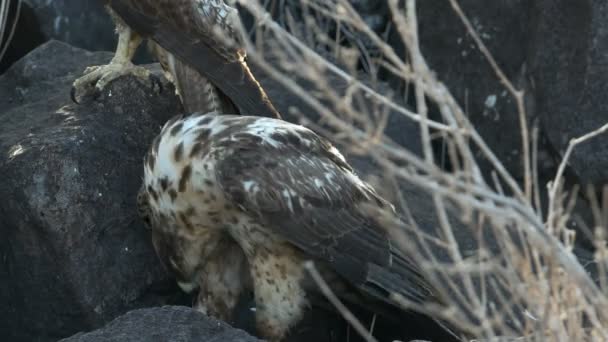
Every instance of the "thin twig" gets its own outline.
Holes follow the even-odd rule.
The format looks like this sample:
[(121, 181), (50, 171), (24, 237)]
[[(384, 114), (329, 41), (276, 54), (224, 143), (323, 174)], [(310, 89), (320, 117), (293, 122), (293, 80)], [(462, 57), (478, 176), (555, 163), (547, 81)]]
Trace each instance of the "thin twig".
[(530, 149), (527, 119), (524, 101), (524, 92), (515, 88), (515, 87), (504, 73), (486, 46), (483, 42), (462, 10), (457, 0), (450, 0), (452, 7), (465, 26), (467, 30), (484, 56), (491, 66), (498, 78), (516, 100), (519, 116), (522, 139), (524, 174), (524, 191), (527, 201), (531, 204), (532, 178)]
[[(537, 157), (538, 134), (535, 128), (529, 137), (522, 91), (518, 91), (502, 72), (468, 20), (463, 21), (498, 77), (516, 99), (522, 135), (525, 173), (524, 191), (484, 141), (448, 89), (429, 68), (419, 48), (414, 0), (405, 0), (408, 12), (398, 8), (396, 0), (389, 1), (393, 24), (407, 48), (405, 56), (398, 56), (392, 48), (372, 31), (347, 0), (299, 0), (305, 7), (303, 24), (287, 16), (289, 24), (298, 32), (294, 35), (273, 22), (257, 1), (240, 0), (244, 7), (257, 11), (258, 27), (270, 37), (264, 40), (279, 59), (270, 63), (251, 45), (247, 45), (250, 59), (259, 62), (263, 70), (320, 114), (320, 122), (308, 124), (350, 150), (368, 154), (380, 171), (394, 179), (396, 196), (407, 219), (389, 231), (399, 249), (413, 258), (438, 297), (446, 299), (445, 305), (436, 308), (407, 302), (406, 307), (444, 319), (456, 327), (480, 337), (495, 337), (502, 334), (549, 340), (588, 340), (590, 335), (602, 341), (608, 333), (608, 300), (571, 252), (572, 236), (566, 226), (576, 199), (576, 191), (564, 193), (561, 180), (571, 149), (567, 152), (554, 182), (549, 187), (551, 212), (544, 221), (540, 205)], [(375, 44), (383, 59), (377, 63), (395, 76), (414, 86), (418, 105), (416, 113), (411, 113), (420, 126), (424, 150), (435, 134), (444, 138), (454, 168), (449, 173), (436, 164), (428, 150), (421, 157), (377, 134), (383, 129), (385, 113), (399, 104), (381, 101), (370, 89), (390, 99), (383, 91), (359, 86), (355, 68), (340, 69), (313, 50), (318, 46), (341, 57), (345, 50), (329, 31), (333, 19), (354, 38), (360, 34)], [(477, 163), (480, 158), (486, 158), (492, 167), (493, 185), (487, 185)], [(443, 123), (428, 120), (426, 104), (435, 104), (442, 115)], [(328, 72), (346, 82), (346, 88), (335, 89), (328, 77)], [(314, 85), (313, 91), (295, 81), (296, 76)], [(414, 203), (422, 197), (416, 211), (410, 212), (406, 202)], [(415, 188), (404, 193), (399, 186), (404, 183)], [(475, 280), (481, 280), (480, 288), (469, 285)], [(607, 220), (598, 212), (594, 215), (601, 222)], [(580, 329), (584, 322), (590, 329)], [(489, 233), (493, 240), (485, 240)], [(466, 19), (461, 10), (459, 16)]]
[[(557, 171), (556, 175), (551, 183), (550, 188), (549, 196), (551, 200), (557, 198), (558, 189), (561, 187), (563, 175), (565, 171), (566, 166), (573, 151), (575, 147), (595, 137), (608, 131), (608, 124), (606, 124), (601, 127), (593, 131), (576, 138), (570, 140), (568, 146), (560, 164)], [(549, 212), (548, 214), (547, 221), (550, 222), (554, 219), (554, 207), (552, 204), (549, 208)]]
[(11, 42), (17, 27), (18, 21), (20, 15), (21, 7), (21, 0), (16, 0), (16, 6), (15, 15), (7, 38), (3, 43), (3, 38), (8, 17), (10, 10), (10, 1), (2, 0), (0, 3), (0, 60), (1, 62)]

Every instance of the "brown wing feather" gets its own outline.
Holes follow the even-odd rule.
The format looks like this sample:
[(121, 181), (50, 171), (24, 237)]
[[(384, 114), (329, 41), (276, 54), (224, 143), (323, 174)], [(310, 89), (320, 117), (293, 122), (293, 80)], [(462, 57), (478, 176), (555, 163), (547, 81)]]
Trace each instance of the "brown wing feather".
[[(151, 39), (209, 80), (234, 102), (240, 112), (254, 115), (280, 118), (280, 116), (251, 72), (243, 58), (243, 51), (237, 47), (231, 47), (218, 41), (212, 30), (216, 28), (225, 29), (228, 35), (232, 35), (238, 41), (237, 37), (225, 20), (225, 16), (212, 11), (209, 17), (196, 8), (208, 1), (192, 0), (110, 0), (108, 6), (128, 25), (142, 36)], [(216, 0), (212, 2), (223, 3)]]
[[(308, 146), (294, 136), (285, 135), (280, 146), (273, 146), (254, 140), (248, 142), (245, 136), (240, 139), (234, 152), (218, 164), (217, 177), (227, 196), (269, 228), (310, 255), (326, 261), (342, 276), (367, 293), (388, 301), (388, 294), (396, 292), (411, 300), (420, 301), (433, 297), (429, 285), (423, 278), (418, 269), (394, 248), (386, 232), (374, 218), (367, 215), (360, 207), (363, 203), (380, 206), (389, 205), (368, 186), (352, 176), (349, 165), (324, 142), (312, 132), (308, 140), (314, 142)], [(244, 186), (244, 182), (255, 182), (257, 191), (249, 191)], [(325, 180), (324, 185), (319, 186), (321, 180)]]

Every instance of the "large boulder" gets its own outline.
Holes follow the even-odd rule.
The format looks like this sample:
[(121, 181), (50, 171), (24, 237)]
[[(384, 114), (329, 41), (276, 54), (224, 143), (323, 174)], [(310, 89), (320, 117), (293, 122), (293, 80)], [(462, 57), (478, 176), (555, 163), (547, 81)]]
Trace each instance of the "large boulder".
[(149, 237), (136, 215), (135, 198), (142, 176), (142, 159), (149, 143), (166, 120), (180, 111), (181, 107), (169, 83), (153, 87), (128, 78), (112, 83), (99, 99), (78, 105), (70, 101), (70, 85), (87, 65), (105, 63), (112, 57), (107, 53), (94, 54), (51, 40), (13, 65), (0, 79), (0, 175), (0, 195), (3, 199), (0, 204), (0, 300), (0, 335), (12, 341), (49, 341), (68, 336), (78, 331), (95, 328), (132, 308), (162, 304), (167, 301), (163, 293), (170, 292), (173, 284), (158, 262)]
[[(607, 94), (608, 64), (608, 23), (605, 19), (608, 14), (608, 3), (602, 1), (582, 0), (578, 1), (556, 0), (535, 0), (534, 4), (536, 23), (536, 33), (533, 37), (530, 66), (536, 87), (537, 109), (543, 129), (558, 157), (562, 156), (566, 149), (570, 140), (594, 130), (607, 123), (608, 100)], [(608, 183), (608, 137), (604, 135), (589, 141), (575, 149), (569, 164), (579, 182), (590, 184), (600, 187)]]
[[(164, 306), (160, 307), (133, 310), (115, 319), (102, 328), (86, 333), (79, 333), (65, 339), (60, 340), (60, 342), (107, 342), (111, 341), (132, 342), (148, 341), (153, 342), (157, 341), (188, 342), (213, 341), (248, 342), (261, 341), (243, 330), (237, 329), (222, 321), (216, 320), (190, 308), (182, 306)], [(334, 331), (334, 335), (320, 339), (318, 334), (304, 332), (296, 330), (301, 336), (296, 339), (288, 338), (287, 341), (341, 341), (345, 340), (354, 341), (364, 341), (353, 332), (348, 338), (344, 333), (345, 327), (340, 326), (342, 332)], [(429, 342), (420, 340), (413, 340), (410, 342)]]
[[(489, 146), (505, 165), (509, 171), (517, 177), (521, 177), (523, 173), (521, 154), (522, 150), (519, 119), (515, 102), (497, 77), (495, 73), (470, 36), (448, 1), (418, 1), (417, 6), (417, 14), (419, 25), (419, 37), (422, 53), (440, 81), (444, 82), (468, 116), (470, 120)], [(459, 3), (475, 29), (509, 79), (521, 88), (527, 89), (528, 85), (521, 76), (525, 71), (526, 53), (526, 43), (529, 33), (529, 3), (523, 0), (486, 2), (474, 0), (461, 0)], [(393, 25), (389, 35), (389, 42), (396, 50), (399, 57), (404, 55), (403, 43), (397, 29)], [(481, 157), (479, 161), (483, 170), (490, 171), (490, 165)], [(528, 94), (527, 100), (533, 101), (532, 94)]]
[(110, 17), (105, 10), (103, 6), (103, 1), (95, 0), (55, 0), (51, 1), (43, 0), (25, 0), (34, 10), (40, 24), (40, 28), (47, 38), (63, 41), (71, 45), (89, 50), (98, 51), (108, 51), (114, 49), (116, 42), (116, 38), (114, 32), (114, 25)]
[(132, 311), (115, 319), (103, 328), (87, 333), (80, 333), (66, 339), (61, 340), (61, 342), (93, 342), (120, 341), (124, 342), (157, 341), (188, 342), (213, 341), (253, 342), (259, 340), (242, 330), (236, 329), (224, 322), (213, 319), (193, 309), (181, 306), (162, 306), (164, 307), (141, 309)]
[[(588, 0), (576, 1), (561, 0), (509, 1), (482, 2), (474, 0), (461, 0), (459, 4), (500, 67), (517, 88), (525, 91), (529, 127), (536, 123), (540, 124), (539, 174), (542, 188), (555, 175), (556, 163), (560, 161), (570, 140), (598, 128), (608, 122), (604, 113), (608, 108), (605, 80), (608, 76), (608, 30), (605, 18), (608, 13), (608, 5), (604, 2)], [(521, 179), (523, 174), (521, 137), (518, 114), (514, 101), (472, 39), (450, 5), (449, 1), (426, 1), (417, 3), (421, 49), (430, 66), (445, 83), (466, 111), (470, 119), (486, 142), (513, 175)], [(575, 149), (569, 165), (578, 182), (602, 186), (608, 181), (608, 138), (599, 137)], [(393, 29), (388, 40), (401, 52), (402, 45), (397, 31)]]
[[(60, 40), (73, 46), (91, 51), (114, 51), (117, 43), (117, 35), (115, 31), (115, 24), (104, 7), (104, 1), (94, 0), (24, 0), (33, 10), (36, 21), (36, 28), (30, 28), (41, 32), (47, 39)], [(140, 48), (133, 59), (140, 63), (148, 63), (152, 61), (147, 49)], [(28, 37), (22, 40), (28, 41)]]

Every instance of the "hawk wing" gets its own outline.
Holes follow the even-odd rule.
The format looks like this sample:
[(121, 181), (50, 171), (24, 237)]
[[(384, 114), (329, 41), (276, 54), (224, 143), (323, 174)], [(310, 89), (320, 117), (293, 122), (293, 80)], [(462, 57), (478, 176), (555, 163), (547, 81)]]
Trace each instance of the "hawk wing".
[[(109, 6), (126, 24), (141, 35), (152, 40), (208, 79), (233, 101), (242, 113), (255, 113), (263, 116), (280, 118), (280, 115), (272, 105), (267, 96), (249, 69), (244, 59), (246, 55), (238, 43), (240, 39), (232, 23), (239, 18), (235, 9), (225, 4), (223, 0), (107, 0)], [(232, 39), (237, 44), (228, 44), (224, 41), (218, 41), (217, 29)]]
[(234, 150), (217, 165), (216, 176), (227, 197), (259, 221), (263, 225), (309, 255), (329, 263), (337, 273), (361, 290), (394, 305), (387, 297), (392, 293), (398, 293), (411, 300), (419, 301), (431, 299), (433, 292), (416, 267), (396, 250), (383, 227), (360, 206), (364, 204), (379, 206), (392, 210), (390, 204), (379, 197), (371, 187), (359, 180), (348, 163), (334, 147), (311, 131), (307, 130), (298, 134), (287, 131), (272, 134), (273, 144), (254, 135), (239, 134), (237, 147), (233, 139), (227, 142)]

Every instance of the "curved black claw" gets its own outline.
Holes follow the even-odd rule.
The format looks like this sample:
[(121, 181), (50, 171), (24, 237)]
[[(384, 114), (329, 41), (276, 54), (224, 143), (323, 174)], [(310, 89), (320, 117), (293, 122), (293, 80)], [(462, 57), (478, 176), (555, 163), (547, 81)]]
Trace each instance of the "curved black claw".
[(81, 90), (82, 94), (77, 94), (78, 91), (76, 86), (72, 85), (70, 92), (70, 96), (72, 101), (76, 104), (81, 105), (83, 101), (87, 102), (87, 101), (92, 100), (96, 100), (100, 97), (100, 92), (97, 90), (95, 86), (88, 88), (84, 89), (84, 91)]

